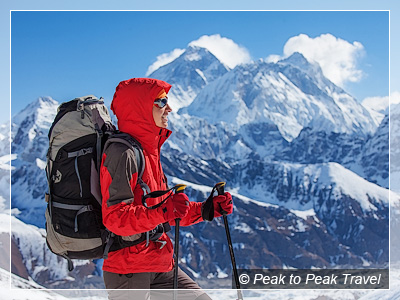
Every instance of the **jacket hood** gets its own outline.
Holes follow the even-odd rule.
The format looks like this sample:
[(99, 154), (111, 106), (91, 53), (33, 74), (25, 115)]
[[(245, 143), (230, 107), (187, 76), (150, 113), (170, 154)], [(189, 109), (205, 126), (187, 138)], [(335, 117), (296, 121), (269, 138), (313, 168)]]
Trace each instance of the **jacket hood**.
[(170, 131), (166, 129), (162, 129), (155, 124), (153, 117), (153, 103), (159, 93), (164, 89), (167, 94), (172, 86), (164, 81), (156, 79), (146, 78), (132, 78), (132, 79), (121, 81), (117, 87), (111, 104), (111, 109), (117, 117), (119, 130), (130, 134), (140, 142), (144, 148), (150, 147), (147, 151), (151, 151), (154, 146), (153, 144), (158, 136), (164, 132), (168, 138)]

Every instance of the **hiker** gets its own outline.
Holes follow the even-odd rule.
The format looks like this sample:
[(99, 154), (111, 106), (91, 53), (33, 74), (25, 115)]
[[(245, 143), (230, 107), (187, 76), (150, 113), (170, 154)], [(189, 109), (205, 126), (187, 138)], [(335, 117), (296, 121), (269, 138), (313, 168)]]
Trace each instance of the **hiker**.
[[(104, 260), (103, 269), (104, 282), (107, 289), (172, 289), (174, 272), (173, 245), (166, 233), (175, 223), (175, 219), (180, 218), (180, 226), (188, 226), (203, 221), (201, 214), (202, 203), (189, 201), (187, 194), (170, 192), (160, 197), (148, 198), (145, 206), (142, 202), (143, 195), (150, 192), (168, 190), (167, 179), (163, 172), (160, 160), (161, 146), (171, 134), (168, 125), (168, 115), (172, 110), (168, 102), (168, 93), (172, 85), (160, 80), (147, 78), (134, 78), (118, 83), (111, 107), (118, 120), (118, 130), (132, 136), (142, 145), (145, 162), (144, 172), (141, 179), (148, 186), (149, 192), (138, 183), (138, 169), (135, 154), (130, 148), (120, 143), (111, 144), (104, 152), (100, 171), (103, 222), (107, 229), (129, 241), (133, 241), (147, 234), (147, 239), (136, 245), (108, 253), (108, 258)], [(178, 277), (178, 289), (193, 289), (188, 299), (210, 299), (191, 278), (179, 268)], [(221, 216), (221, 209), (229, 214), (233, 211), (232, 196), (227, 192), (213, 198), (216, 217)], [(110, 299), (124, 299), (125, 295), (116, 291), (109, 291)]]

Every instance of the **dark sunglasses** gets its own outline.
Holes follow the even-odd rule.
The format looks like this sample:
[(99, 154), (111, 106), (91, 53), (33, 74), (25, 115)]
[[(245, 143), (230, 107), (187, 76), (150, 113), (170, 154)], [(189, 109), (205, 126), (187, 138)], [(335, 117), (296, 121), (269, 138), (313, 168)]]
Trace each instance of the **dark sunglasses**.
[(154, 105), (156, 105), (160, 108), (164, 108), (167, 104), (168, 102), (168, 98), (164, 97), (165, 98), (157, 99), (154, 101)]

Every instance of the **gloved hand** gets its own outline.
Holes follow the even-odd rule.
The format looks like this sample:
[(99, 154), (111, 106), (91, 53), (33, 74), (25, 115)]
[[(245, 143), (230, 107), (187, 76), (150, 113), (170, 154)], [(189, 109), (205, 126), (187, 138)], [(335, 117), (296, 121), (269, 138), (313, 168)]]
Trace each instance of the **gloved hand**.
[(187, 195), (183, 193), (177, 193), (179, 194), (174, 194), (166, 201), (162, 207), (164, 218), (166, 222), (173, 220), (177, 218), (181, 218), (185, 217), (189, 210), (189, 200)]
[(216, 196), (213, 197), (214, 211), (214, 217), (218, 217), (222, 216), (222, 210), (224, 210), (227, 214), (231, 214), (233, 211), (233, 203), (231, 194), (229, 192), (225, 192), (224, 195), (220, 195)]

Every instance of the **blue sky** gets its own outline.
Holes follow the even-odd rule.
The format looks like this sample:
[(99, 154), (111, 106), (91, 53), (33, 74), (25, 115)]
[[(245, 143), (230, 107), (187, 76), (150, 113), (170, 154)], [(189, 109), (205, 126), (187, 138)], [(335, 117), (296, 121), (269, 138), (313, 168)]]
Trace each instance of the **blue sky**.
[[(46, 12), (34, 11), (14, 11), (11, 15), (11, 33), (12, 115), (39, 96), (51, 96), (59, 101), (65, 101), (84, 94), (93, 94), (111, 99), (114, 89), (118, 82), (125, 79), (144, 76), (149, 65), (154, 62), (157, 56), (177, 48), (185, 48), (189, 42), (199, 39), (203, 35), (218, 35), (229, 39), (248, 50), (251, 59), (267, 58), (271, 55), (282, 55), (285, 44), (290, 38), (305, 34), (312, 40), (326, 33), (351, 44), (357, 42), (362, 45), (358, 55), (354, 52), (356, 69), (362, 73), (355, 82), (343, 81), (342, 86), (359, 100), (372, 96), (386, 96), (389, 92), (389, 13), (384, 11), (378, 12), (281, 12), (274, 11), (252, 12), (203, 11), (167, 12), (134, 11), (126, 12), (117, 11), (97, 12), (50, 11)], [(350, 55), (334, 52), (324, 59), (330, 59), (338, 55)]]
[[(12, 115), (39, 96), (49, 95), (59, 101), (90, 93), (110, 99), (118, 82), (131, 77), (144, 76), (148, 68), (158, 56), (178, 48), (183, 49), (188, 43), (205, 35), (219, 34), (246, 48), (252, 59), (265, 58), (275, 55), (284, 56), (283, 49), (290, 38), (305, 34), (312, 40), (328, 33), (339, 40), (350, 43), (361, 42), (362, 50), (354, 61), (357, 70), (362, 73), (355, 82), (343, 80), (343, 87), (360, 101), (366, 97), (385, 96), (389, 93), (388, 80), (388, 12), (383, 12), (303, 11), (279, 12), (275, 11), (225, 12), (207, 11), (87, 12), (15, 12), (12, 16)], [(394, 1), (353, 1), (349, 4), (344, 1), (327, 2), (323, 5), (317, 1), (305, 1), (300, 5), (294, 1), (282, 1), (278, 4), (272, 1), (220, 2), (205, 1), (196, 5), (181, 1), (172, 1), (167, 5), (162, 1), (153, 1), (151, 6), (137, 1), (117, 1), (112, 4), (100, 1), (73, 1), (63, 4), (40, 0), (34, 3), (20, 0), (17, 4), (1, 2), (1, 15), (9, 20), (9, 9), (44, 10), (50, 9), (87, 10), (141, 9), (234, 10), (391, 10), (392, 28), (396, 25), (397, 5)], [(3, 99), (9, 99), (9, 47), (9, 32), (2, 32), (1, 36), (5, 42), (0, 49), (2, 54), (0, 84)], [(395, 49), (400, 50), (396, 35), (392, 29), (392, 50), (392, 91), (400, 90), (393, 87), (393, 78), (397, 83), (399, 76), (393, 66)], [(5, 109), (0, 112), (0, 121), (8, 118), (9, 112)]]

